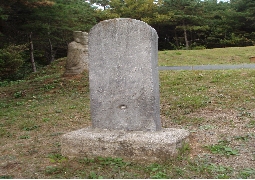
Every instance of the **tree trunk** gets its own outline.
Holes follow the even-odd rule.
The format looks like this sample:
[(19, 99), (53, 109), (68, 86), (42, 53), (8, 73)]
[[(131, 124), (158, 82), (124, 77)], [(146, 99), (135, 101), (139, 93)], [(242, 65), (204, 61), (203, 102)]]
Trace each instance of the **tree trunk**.
[(34, 49), (32, 39), (32, 31), (29, 36), (30, 50), (30, 58), (32, 65), (33, 72), (36, 72), (36, 67), (34, 59)]
[(189, 49), (189, 44), (187, 36), (187, 32), (185, 23), (183, 23), (184, 36), (186, 47), (186, 49)]
[(49, 59), (50, 63), (54, 61), (54, 54), (51, 41), (49, 38), (49, 48), (50, 50), (49, 55)]

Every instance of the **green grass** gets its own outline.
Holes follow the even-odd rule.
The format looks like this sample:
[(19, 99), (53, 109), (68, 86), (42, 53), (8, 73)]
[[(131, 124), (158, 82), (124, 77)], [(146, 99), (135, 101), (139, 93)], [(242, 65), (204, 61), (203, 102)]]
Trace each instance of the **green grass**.
[(211, 153), (216, 154), (224, 155), (228, 157), (231, 155), (238, 155), (238, 150), (232, 149), (234, 148), (229, 147), (229, 142), (227, 141), (220, 141), (216, 144), (207, 146), (205, 147), (211, 151)]
[[(194, 178), (255, 178), (254, 168), (252, 159), (255, 159), (254, 146), (255, 135), (252, 133), (255, 126), (255, 70), (248, 69), (232, 70), (198, 71), (160, 71), (160, 80), (161, 116), (163, 127), (175, 127), (184, 128), (191, 131), (191, 141), (182, 148), (178, 157), (174, 159), (169, 159), (162, 163), (152, 163), (142, 164), (134, 162), (128, 162), (120, 158), (103, 158), (99, 157), (92, 159), (85, 157), (70, 159), (61, 155), (60, 136), (65, 133), (91, 125), (90, 115), (88, 73), (86, 72), (79, 76), (71, 77), (62, 77), (65, 59), (59, 59), (43, 70), (33, 74), (26, 80), (11, 82), (0, 82), (0, 178), (121, 178)], [(178, 51), (169, 51), (159, 52), (160, 65), (180, 65), (226, 63), (223, 57), (228, 55), (222, 51), (232, 52), (232, 56), (246, 58), (253, 54), (249, 53), (253, 47), (231, 48), (210, 50)], [(197, 140), (200, 132), (209, 137), (214, 136), (217, 141), (213, 142), (206, 142)], [(237, 166), (234, 158), (241, 156), (239, 160), (243, 159), (245, 153), (249, 161), (248, 165)], [(181, 56), (188, 57), (188, 55), (200, 57), (197, 62), (181, 61)], [(230, 117), (218, 114), (224, 112), (229, 113)], [(245, 63), (240, 61), (229, 61), (232, 63)], [(225, 163), (216, 163), (227, 158)], [(162, 59), (171, 59), (171, 63)], [(218, 127), (226, 131), (217, 131)]]
[(255, 49), (254, 45), (249, 47), (241, 48), (243, 47), (225, 48), (208, 49), (198, 50), (182, 50), (160, 51), (159, 54), (159, 65), (162, 66), (171, 66), (192, 65), (204, 65), (225, 64), (235, 64), (250, 63), (250, 59), (248, 59), (252, 56), (255, 56)]
[[(240, 110), (240, 108), (253, 109), (255, 102), (255, 89), (254, 85), (255, 81), (255, 70), (216, 70), (214, 71), (164, 71), (160, 72), (161, 101), (163, 106), (162, 113), (167, 115), (170, 113), (173, 118), (174, 115), (178, 115), (193, 112), (201, 108), (205, 107), (214, 109), (215, 108), (225, 108), (236, 109)], [(249, 114), (249, 109), (246, 113), (242, 114), (242, 116)], [(170, 103), (165, 110), (164, 105)], [(249, 125), (252, 126), (252, 121)]]

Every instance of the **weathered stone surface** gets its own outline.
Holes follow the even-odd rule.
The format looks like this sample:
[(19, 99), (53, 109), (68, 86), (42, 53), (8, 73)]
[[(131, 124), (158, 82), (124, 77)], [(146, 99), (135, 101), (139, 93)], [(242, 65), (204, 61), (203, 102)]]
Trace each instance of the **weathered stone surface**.
[(137, 20), (124, 18), (122, 19), (114, 19), (103, 21), (92, 28), (89, 34), (89, 74), (91, 105), (91, 111), (92, 123), (94, 128), (102, 128), (112, 130), (121, 129), (131, 131), (156, 131), (161, 129), (159, 98), (159, 81), (157, 64), (158, 44), (158, 37), (156, 31), (146, 23)]
[(75, 31), (74, 34), (74, 41), (68, 44), (68, 51), (66, 65), (66, 70), (64, 74), (65, 75), (72, 75), (81, 74), (84, 70), (88, 70), (88, 33), (79, 31)]
[(100, 156), (101, 157), (120, 157), (126, 160), (142, 162), (149, 162), (164, 161), (177, 155), (178, 153), (178, 148), (181, 148), (183, 144), (188, 142), (188, 131), (182, 129), (166, 128), (160, 131), (153, 131), (155, 132), (147, 131), (148, 132), (139, 131), (108, 130), (89, 128), (85, 128), (65, 134), (62, 138), (62, 154), (70, 158), (77, 157), (85, 157), (92, 158)]
[(86, 32), (79, 31), (75, 31), (73, 32), (74, 40), (74, 41), (83, 45), (87, 46), (88, 44), (88, 33)]

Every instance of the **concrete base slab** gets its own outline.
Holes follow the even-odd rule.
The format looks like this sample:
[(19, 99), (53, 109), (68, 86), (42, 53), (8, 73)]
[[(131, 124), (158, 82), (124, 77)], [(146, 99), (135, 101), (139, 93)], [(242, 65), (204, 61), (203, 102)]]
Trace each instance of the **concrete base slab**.
[(70, 158), (77, 157), (85, 157), (92, 158), (100, 156), (101, 157), (111, 157), (115, 158), (119, 157), (130, 161), (148, 162), (163, 161), (168, 159), (177, 155), (179, 148), (181, 148), (184, 143), (188, 142), (189, 132), (183, 129), (168, 128), (164, 128), (160, 131), (151, 132), (135, 131), (110, 130), (98, 129), (94, 129), (90, 127), (68, 133), (63, 135), (61, 139), (62, 150), (62, 155)]

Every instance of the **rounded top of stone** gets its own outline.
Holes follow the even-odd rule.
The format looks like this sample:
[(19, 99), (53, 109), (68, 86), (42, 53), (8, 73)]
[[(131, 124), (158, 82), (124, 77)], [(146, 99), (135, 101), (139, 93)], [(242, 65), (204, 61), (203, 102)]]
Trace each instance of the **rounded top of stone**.
[(99, 22), (99, 24), (102, 23), (108, 23), (115, 22), (126, 21), (124, 22), (130, 21), (131, 23), (131, 21), (145, 24), (149, 26), (148, 24), (142, 21), (130, 18), (113, 18), (115, 19), (110, 19)]
[(132, 23), (136, 26), (144, 26), (153, 31), (157, 34), (156, 30), (152, 27), (146, 23), (142, 21), (134, 19), (128, 18), (113, 18), (115, 19), (110, 19), (102, 21), (95, 25), (90, 31), (90, 32), (99, 27), (100, 26), (107, 26), (117, 24), (115, 25), (119, 24), (118, 25), (129, 23)]

